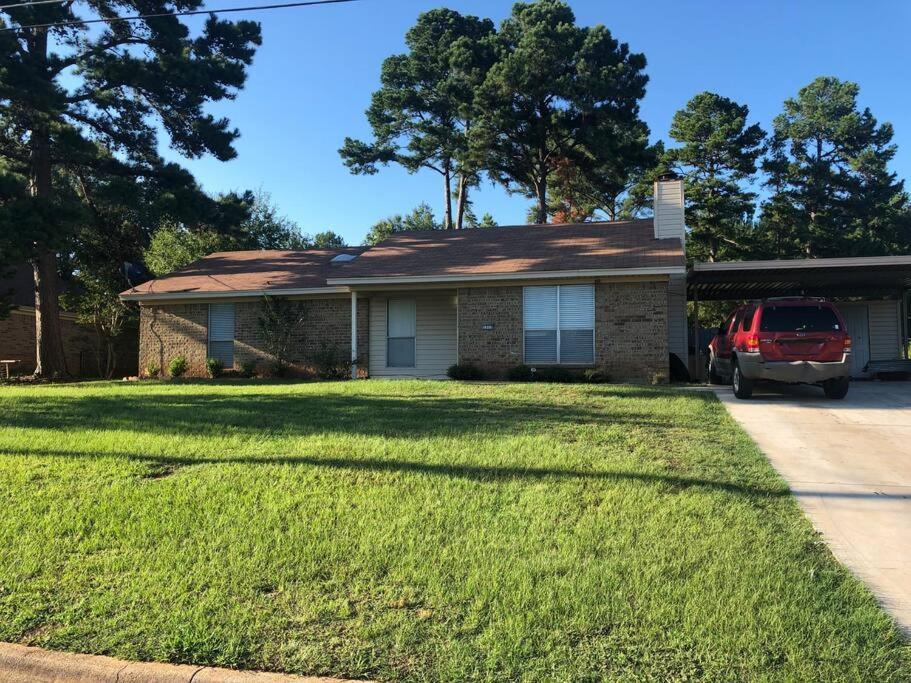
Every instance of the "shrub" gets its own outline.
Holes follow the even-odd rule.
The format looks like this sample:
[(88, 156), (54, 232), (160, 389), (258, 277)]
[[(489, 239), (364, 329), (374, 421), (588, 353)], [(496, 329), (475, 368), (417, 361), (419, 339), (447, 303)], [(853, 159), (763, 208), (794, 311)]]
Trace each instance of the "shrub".
[(582, 374), (583, 382), (596, 384), (603, 383), (609, 383), (611, 380), (607, 372), (602, 369), (594, 368), (586, 369)]
[(184, 355), (178, 355), (170, 360), (168, 368), (170, 376), (175, 379), (183, 376), (187, 370), (187, 361)]
[(478, 367), (470, 363), (463, 364), (454, 364), (447, 369), (447, 376), (455, 380), (479, 380), (484, 379), (485, 375), (484, 371)]
[(337, 344), (322, 341), (318, 350), (312, 353), (309, 360), (318, 378), (326, 380), (340, 380), (349, 378), (351, 370), (351, 360), (349, 355)]
[(247, 360), (240, 363), (239, 368), (239, 373), (241, 377), (250, 379), (254, 376), (256, 369), (256, 362), (252, 360)]
[(269, 374), (273, 377), (280, 378), (284, 378), (288, 376), (290, 369), (290, 365), (279, 360), (274, 360), (269, 367)]
[(220, 359), (214, 358), (206, 358), (206, 366), (207, 372), (210, 378), (217, 378), (223, 374), (224, 370), (224, 363)]
[(157, 378), (160, 376), (161, 370), (160, 366), (154, 362), (150, 362), (145, 369), (145, 376), (151, 379)]
[(555, 366), (547, 366), (549, 367), (538, 368), (534, 373), (534, 380), (538, 381), (556, 383), (572, 383), (578, 378), (569, 370), (563, 367)]
[(525, 364), (521, 364), (510, 368), (507, 372), (507, 377), (508, 381), (526, 382), (533, 380), (535, 374), (531, 367)]

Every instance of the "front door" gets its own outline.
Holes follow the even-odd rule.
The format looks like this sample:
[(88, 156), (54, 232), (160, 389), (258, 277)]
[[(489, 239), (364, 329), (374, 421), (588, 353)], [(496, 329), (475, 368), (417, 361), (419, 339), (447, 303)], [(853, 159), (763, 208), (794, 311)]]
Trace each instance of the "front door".
[(853, 377), (863, 376), (863, 369), (870, 360), (870, 348), (868, 314), (868, 307), (865, 303), (860, 305), (838, 306), (845, 320), (848, 334), (852, 341), (852, 369), (851, 373)]

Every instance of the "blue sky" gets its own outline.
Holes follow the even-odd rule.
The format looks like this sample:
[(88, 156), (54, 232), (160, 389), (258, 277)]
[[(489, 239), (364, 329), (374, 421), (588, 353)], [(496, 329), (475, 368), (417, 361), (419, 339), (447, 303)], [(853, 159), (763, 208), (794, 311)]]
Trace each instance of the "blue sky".
[[(332, 228), (353, 244), (360, 243), (371, 225), (384, 216), (406, 212), (424, 200), (440, 215), (442, 189), (438, 175), (427, 171), (412, 176), (392, 165), (371, 176), (351, 176), (336, 153), (345, 136), (370, 138), (363, 112), (377, 86), (382, 59), (404, 49), (403, 36), (421, 11), (443, 6), (501, 21), (513, 6), (509, 0), (455, 0), (445, 3), (416, 0), (362, 0), (349, 4), (250, 13), (262, 25), (263, 43), (249, 72), (248, 84), (235, 101), (212, 106), (213, 113), (228, 116), (241, 133), (236, 160), (225, 163), (209, 158), (182, 161), (209, 192), (262, 187), (284, 213), (310, 233)], [(655, 139), (666, 139), (671, 118), (694, 94), (708, 89), (749, 105), (753, 119), (767, 128), (785, 100), (818, 75), (831, 75), (861, 84), (861, 105), (870, 107), (877, 119), (893, 123), (898, 151), (893, 170), (911, 181), (911, 90), (907, 73), (911, 60), (911, 2), (862, 2), (843, 0), (787, 2), (684, 1), (612, 2), (605, 0), (570, 0), (580, 25), (605, 24), (616, 37), (647, 56), (650, 81), (641, 112)], [(500, 224), (523, 223), (530, 201), (486, 184), (474, 196), (476, 214), (491, 213)], [(209, 0), (208, 7), (230, 7), (232, 0)]]

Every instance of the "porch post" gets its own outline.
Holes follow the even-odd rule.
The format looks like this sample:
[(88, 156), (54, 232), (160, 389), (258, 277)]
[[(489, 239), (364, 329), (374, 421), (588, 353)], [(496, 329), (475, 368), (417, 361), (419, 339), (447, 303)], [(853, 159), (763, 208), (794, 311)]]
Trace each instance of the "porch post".
[(352, 379), (357, 379), (358, 375), (358, 369), (357, 362), (358, 358), (357, 343), (357, 292), (352, 289), (351, 296), (351, 375)]
[(698, 287), (694, 291), (694, 307), (693, 311), (694, 315), (693, 327), (694, 339), (694, 352), (695, 366), (693, 376), (698, 381), (702, 381), (701, 347), (700, 340), (699, 303)]

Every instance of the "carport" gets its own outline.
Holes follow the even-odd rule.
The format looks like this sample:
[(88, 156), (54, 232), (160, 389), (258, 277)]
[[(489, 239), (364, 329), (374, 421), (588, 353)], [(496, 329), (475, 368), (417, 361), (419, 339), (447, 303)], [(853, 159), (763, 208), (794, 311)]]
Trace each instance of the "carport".
[(854, 342), (853, 377), (868, 377), (875, 371), (886, 371), (891, 367), (898, 368), (907, 363), (909, 292), (911, 288), (911, 254), (902, 256), (751, 261), (710, 263), (696, 263), (687, 272), (687, 294), (694, 307), (692, 374), (701, 379), (703, 375), (704, 352), (698, 318), (699, 303), (709, 301), (739, 301), (788, 296), (818, 296), (835, 301), (845, 317), (849, 332)]

